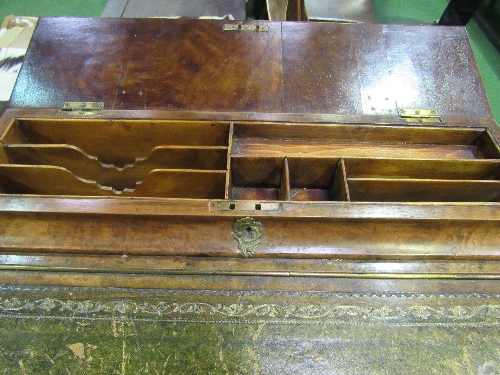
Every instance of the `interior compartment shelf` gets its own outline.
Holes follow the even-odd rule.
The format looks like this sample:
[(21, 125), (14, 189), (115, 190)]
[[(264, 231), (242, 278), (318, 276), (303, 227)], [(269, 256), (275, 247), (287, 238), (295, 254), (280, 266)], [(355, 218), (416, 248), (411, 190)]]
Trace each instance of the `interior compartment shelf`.
[(61, 195), (102, 196), (151, 197), (184, 198), (211, 199), (223, 199), (226, 171), (187, 170), (178, 170), (158, 169), (151, 171), (143, 181), (139, 181), (133, 189), (116, 190), (110, 187), (100, 185), (94, 181), (82, 179), (62, 167), (50, 166), (0, 165), (0, 183), (3, 193), (14, 194)]
[(364, 125), (355, 126), (351, 125), (314, 125), (292, 124), (260, 126), (253, 124), (235, 124), (233, 141), (232, 154), (289, 157), (293, 156), (352, 157), (412, 158), (443, 159), (491, 159), (500, 157), (500, 151), (488, 132), (484, 129), (380, 126)]
[(345, 201), (349, 200), (345, 187), (345, 178), (342, 163), (340, 159), (323, 158), (289, 158), (290, 172), (290, 200), (295, 201)]
[(379, 202), (484, 202), (497, 201), (500, 196), (500, 181), (449, 180), (415, 179), (392, 179), (348, 178), (347, 181), (349, 188), (351, 201)]
[(231, 160), (232, 182), (232, 199), (302, 201), (318, 201), (349, 200), (345, 187), (345, 179), (340, 159), (330, 158), (285, 158), (233, 156)]
[(284, 178), (283, 174), (286, 174), (286, 169), (283, 158), (231, 157), (231, 195), (230, 199), (237, 200), (280, 200), (284, 195), (285, 184), (283, 184)]
[(495, 202), (500, 200), (500, 150), (488, 130), (473, 128), (315, 124), (238, 123), (198, 121), (74, 119), (14, 119), (1, 137), (0, 168), (0, 187), (4, 194), (18, 194), (145, 197), (297, 202)]
[(2, 145), (0, 176), (0, 187), (4, 193), (19, 194), (113, 196), (140, 196), (170, 198), (224, 199), (229, 147), (230, 124), (226, 122), (127, 120), (77, 119), (18, 119), (11, 122), (1, 139)]
[(232, 199), (268, 200), (313, 201), (339, 201), (402, 202), (486, 202), (499, 200), (500, 194), (500, 160), (452, 160), (345, 158), (295, 157), (285, 158), (233, 155), (231, 159), (231, 168), (233, 175), (233, 192)]
[(121, 191), (126, 188), (135, 188), (136, 183), (144, 180), (153, 169), (191, 169), (214, 170), (226, 170), (227, 147), (219, 146), (156, 146), (148, 156), (135, 159), (134, 163), (118, 167), (100, 162), (98, 158), (87, 154), (77, 147), (69, 145), (42, 145), (20, 144), (3, 145), (8, 158), (13, 164), (36, 165), (56, 165), (67, 169), (79, 177), (84, 179), (96, 181), (100, 185), (108, 186)]
[(430, 160), (422, 159), (395, 159), (373, 158), (344, 158), (346, 173), (350, 178), (372, 178), (417, 179), (466, 180), (481, 180), (500, 179), (500, 160), (479, 159), (477, 160), (459, 159), (451, 160), (447, 159), (443, 160), (435, 159)]
[(205, 122), (123, 120), (80, 119), (48, 120), (19, 119), (12, 122), (1, 139), (3, 144), (38, 144), (71, 145), (77, 147), (87, 154), (97, 157), (103, 163), (122, 167), (127, 164), (133, 164), (137, 158), (144, 158), (151, 154), (152, 150), (158, 146), (228, 146), (229, 130), (229, 123)]

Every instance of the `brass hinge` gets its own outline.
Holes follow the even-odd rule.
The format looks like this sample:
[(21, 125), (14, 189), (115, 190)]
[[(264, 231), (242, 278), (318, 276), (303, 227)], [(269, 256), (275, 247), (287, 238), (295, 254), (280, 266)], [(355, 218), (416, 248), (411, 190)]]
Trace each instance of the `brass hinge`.
[(399, 116), (403, 118), (407, 122), (431, 123), (441, 123), (442, 121), (437, 110), (429, 109), (398, 109)]
[(269, 25), (265, 24), (245, 24), (237, 23), (239, 24), (234, 23), (236, 24), (224, 24), (223, 29), (223, 30), (228, 31), (245, 31), (264, 32), (268, 32), (269, 30)]
[(104, 102), (65, 102), (61, 109), (60, 113), (65, 114), (79, 116), (94, 116), (100, 114), (104, 106)]

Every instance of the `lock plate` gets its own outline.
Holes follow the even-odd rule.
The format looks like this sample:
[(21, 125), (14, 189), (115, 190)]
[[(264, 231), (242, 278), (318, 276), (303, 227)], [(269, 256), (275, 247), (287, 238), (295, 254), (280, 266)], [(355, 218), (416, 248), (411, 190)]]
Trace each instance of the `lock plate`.
[(242, 202), (238, 201), (238, 202), (223, 201), (217, 203), (217, 210), (220, 211), (280, 211), (282, 207), (280, 203), (262, 202)]

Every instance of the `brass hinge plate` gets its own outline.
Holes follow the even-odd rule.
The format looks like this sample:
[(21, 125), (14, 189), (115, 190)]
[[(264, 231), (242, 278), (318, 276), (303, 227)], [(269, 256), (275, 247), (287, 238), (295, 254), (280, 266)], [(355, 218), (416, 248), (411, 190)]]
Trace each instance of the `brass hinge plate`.
[(400, 108), (398, 111), (399, 116), (407, 122), (431, 123), (441, 123), (442, 121), (437, 110), (431, 109), (404, 109)]
[(79, 116), (94, 116), (100, 114), (104, 106), (104, 102), (65, 102), (61, 109), (61, 113), (64, 114)]
[(232, 24), (224, 24), (223, 29), (223, 30), (228, 31), (242, 31), (261, 32), (268, 32), (269, 30), (269, 25), (265, 24), (247, 24), (236, 23)]

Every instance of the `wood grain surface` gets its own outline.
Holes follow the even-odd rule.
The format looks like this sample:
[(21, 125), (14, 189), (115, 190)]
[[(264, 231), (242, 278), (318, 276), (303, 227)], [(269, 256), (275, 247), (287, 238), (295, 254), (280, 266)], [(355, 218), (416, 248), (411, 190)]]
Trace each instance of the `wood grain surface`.
[(213, 146), (228, 147), (229, 123), (143, 121), (135, 121), (87, 119), (79, 119), (48, 121), (33, 119), (13, 122), (1, 139), (4, 144), (26, 144), (69, 145), (77, 147), (87, 154), (98, 158), (102, 163), (115, 164), (122, 167), (126, 164), (133, 164), (137, 158), (148, 157), (155, 147), (162, 146)]
[(96, 181), (100, 185), (109, 186), (119, 190), (126, 188), (134, 188), (137, 182), (144, 181), (152, 170), (159, 169), (191, 169), (214, 170), (225, 170), (226, 166), (227, 152), (227, 147), (211, 147), (159, 146), (154, 148), (149, 156), (141, 158), (136, 158), (134, 162), (120, 167), (100, 162), (96, 157), (92, 157), (74, 146), (62, 145), (4, 145), (5, 150), (12, 163), (32, 165), (55, 165), (65, 168), (80, 178)]
[(150, 109), (277, 112), (281, 111), (282, 89), (281, 56), (281, 23), (272, 24), (268, 32), (223, 31), (223, 25), (232, 21), (136, 19), (48, 19), (40, 19), (11, 103), (16, 107), (60, 108), (65, 101), (102, 101), (109, 109)]
[(452, 116), (466, 118), (492, 118), (490, 109), (465, 29), (452, 27), (407, 26), (363, 24), (268, 22), (269, 32), (223, 31), (223, 25), (228, 21), (47, 18), (40, 20), (11, 100), (13, 107), (60, 108), (65, 101), (102, 101), (111, 109), (146, 109), (278, 113), (395, 116), (397, 108), (435, 108), (444, 117)]
[(360, 114), (393, 114), (397, 108), (423, 108), (438, 109), (443, 116), (452, 114), (470, 118), (491, 117), (491, 112), (465, 29), (436, 27), (362, 24), (317, 24), (283, 23), (283, 39), (284, 112)]

